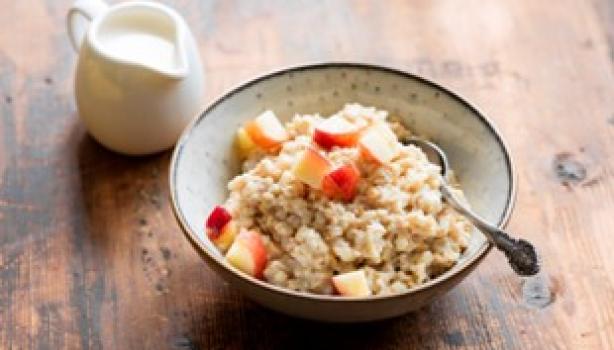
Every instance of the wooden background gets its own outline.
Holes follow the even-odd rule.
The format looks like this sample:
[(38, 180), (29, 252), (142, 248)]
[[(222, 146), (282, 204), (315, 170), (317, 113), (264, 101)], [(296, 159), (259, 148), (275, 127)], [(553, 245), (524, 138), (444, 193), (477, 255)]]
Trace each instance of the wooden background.
[(289, 348), (294, 345), (353, 348), (614, 349), (614, 81), (614, 4), (609, 0), (325, 1), (166, 1), (184, 14), (199, 42), (206, 72), (208, 100), (247, 78), (284, 65), (318, 60), (354, 60), (392, 65), (430, 77), (463, 94), (490, 115), (508, 140), (518, 167), (519, 195), (510, 229), (532, 239), (542, 252), (546, 273), (525, 283), (510, 272), (500, 254), (493, 252), (467, 280), (436, 303), (416, 313), (395, 320), (361, 325), (326, 325), (289, 318), (252, 304), (222, 282), (197, 256), (178, 229), (169, 206), (167, 181), (170, 152), (146, 158), (126, 158), (105, 150), (87, 137), (75, 111), (72, 87), (75, 56), (65, 35), (64, 18), (70, 1), (2, 0), (0, 15), (0, 349), (36, 348), (179, 349)]

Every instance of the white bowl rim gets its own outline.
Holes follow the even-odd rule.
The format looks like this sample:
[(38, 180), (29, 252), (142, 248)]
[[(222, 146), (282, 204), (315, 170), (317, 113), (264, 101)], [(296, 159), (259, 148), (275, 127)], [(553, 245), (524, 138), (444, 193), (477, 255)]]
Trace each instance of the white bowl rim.
[(510, 218), (516, 201), (517, 185), (517, 171), (507, 145), (492, 121), (479, 109), (459, 94), (444, 86), (420, 75), (380, 64), (344, 61), (327, 61), (286, 66), (244, 81), (225, 91), (215, 99), (186, 126), (174, 148), (169, 168), (169, 181), (171, 202), (174, 215), (182, 231), (191, 244), (204, 253), (208, 260), (219, 267), (252, 284), (268, 291), (300, 299), (309, 299), (319, 302), (346, 302), (362, 303), (380, 300), (401, 299), (405, 298), (446, 281), (468, 269), (480, 262), (492, 248), (492, 244), (488, 241), (481, 245), (472, 256), (467, 257), (461, 264), (456, 264), (450, 269), (433, 279), (411, 288), (405, 292), (387, 295), (374, 295), (366, 297), (351, 297), (335, 295), (325, 295), (295, 291), (275, 285), (248, 275), (236, 269), (230, 267), (218, 256), (211, 254), (196, 233), (191, 230), (178, 205), (176, 182), (176, 173), (178, 160), (185, 144), (195, 126), (210, 113), (218, 105), (243, 90), (259, 82), (282, 75), (296, 72), (331, 68), (342, 69), (360, 69), (385, 72), (416, 81), (434, 88), (456, 100), (474, 113), (493, 135), (503, 151), (509, 172), (507, 174), (510, 185), (505, 209), (498, 221), (497, 227), (502, 228), (506, 226)]

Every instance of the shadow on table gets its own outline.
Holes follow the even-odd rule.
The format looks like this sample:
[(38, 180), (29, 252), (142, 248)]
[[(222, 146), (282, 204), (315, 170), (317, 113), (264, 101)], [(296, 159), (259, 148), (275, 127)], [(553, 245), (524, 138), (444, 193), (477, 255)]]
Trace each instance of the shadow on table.
[[(281, 349), (305, 348), (310, 349), (363, 349), (424, 348), (425, 343), (440, 343), (434, 339), (422, 342), (423, 335), (431, 332), (427, 329), (421, 329), (419, 320), (434, 317), (433, 312), (427, 307), (417, 312), (393, 319), (368, 323), (342, 324), (324, 323), (299, 319), (273, 312), (248, 301), (239, 306), (222, 305), (217, 307), (214, 315), (201, 320), (193, 330), (195, 338), (202, 339), (201, 333), (213, 335), (219, 329), (219, 335), (205, 340), (204, 344), (199, 343), (194, 346), (201, 349), (211, 348)], [(213, 312), (209, 309), (207, 313)]]
[[(75, 202), (76, 217), (83, 222), (76, 238), (83, 270), (88, 272), (89, 285), (83, 282), (76, 293), (84, 295), (88, 303), (79, 313), (99, 315), (88, 321), (88, 326), (100, 333), (106, 328), (107, 337), (102, 340), (122, 347), (139, 342), (144, 348), (164, 348), (167, 336), (172, 328), (158, 315), (171, 315), (176, 308), (167, 309), (165, 302), (181, 298), (181, 280), (176, 278), (185, 267), (184, 249), (192, 249), (181, 236), (173, 235), (179, 231), (169, 208), (167, 170), (170, 160), (171, 150), (148, 156), (125, 156), (106, 149), (87, 134), (83, 132), (76, 136), (74, 147), (80, 184), (80, 201)], [(115, 319), (119, 325), (104, 324), (101, 319)], [(133, 327), (121, 327), (127, 321), (139, 326)], [(147, 305), (148, 312), (143, 312), (143, 305)], [(150, 329), (156, 329), (155, 334), (151, 334)], [(99, 288), (92, 290), (92, 285)]]
[(205, 349), (323, 349), (420, 349), (467, 345), (470, 339), (463, 339), (463, 335), (455, 329), (446, 330), (445, 320), (451, 316), (446, 314), (445, 302), (430, 305), (404, 316), (376, 322), (343, 324), (318, 322), (295, 318), (269, 310), (243, 298), (236, 299), (230, 294), (227, 301), (211, 301), (198, 307), (201, 311), (193, 310), (195, 316), (186, 336), (190, 339), (190, 348)]
[(77, 147), (77, 158), (83, 204), (86, 214), (90, 237), (98, 247), (105, 248), (104, 242), (116, 239), (122, 240), (122, 236), (127, 234), (139, 227), (139, 222), (145, 221), (156, 212), (161, 210), (167, 200), (166, 195), (165, 168), (168, 164), (170, 157), (170, 151), (148, 156), (135, 157), (120, 155), (109, 150), (100, 145), (87, 134), (83, 134), (82, 138)]

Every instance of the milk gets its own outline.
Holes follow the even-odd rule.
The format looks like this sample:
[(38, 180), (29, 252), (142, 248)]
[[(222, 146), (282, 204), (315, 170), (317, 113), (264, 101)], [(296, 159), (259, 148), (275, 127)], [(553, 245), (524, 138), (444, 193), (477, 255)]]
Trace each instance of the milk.
[(174, 67), (176, 64), (176, 49), (174, 43), (161, 36), (147, 33), (131, 32), (124, 32), (120, 31), (118, 32), (110, 33), (99, 38), (102, 46), (107, 54), (122, 60), (132, 62), (137, 62), (144, 65), (156, 67)]

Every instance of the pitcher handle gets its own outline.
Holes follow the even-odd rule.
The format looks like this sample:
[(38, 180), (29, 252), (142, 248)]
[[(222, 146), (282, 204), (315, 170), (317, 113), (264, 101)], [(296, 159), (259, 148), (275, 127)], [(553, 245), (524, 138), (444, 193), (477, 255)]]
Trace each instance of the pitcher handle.
[[(90, 22), (99, 15), (108, 9), (108, 5), (101, 0), (76, 0), (69, 10), (67, 16), (67, 30), (70, 41), (75, 51), (78, 52), (80, 46), (89, 26)], [(78, 15), (83, 18), (78, 18)]]

